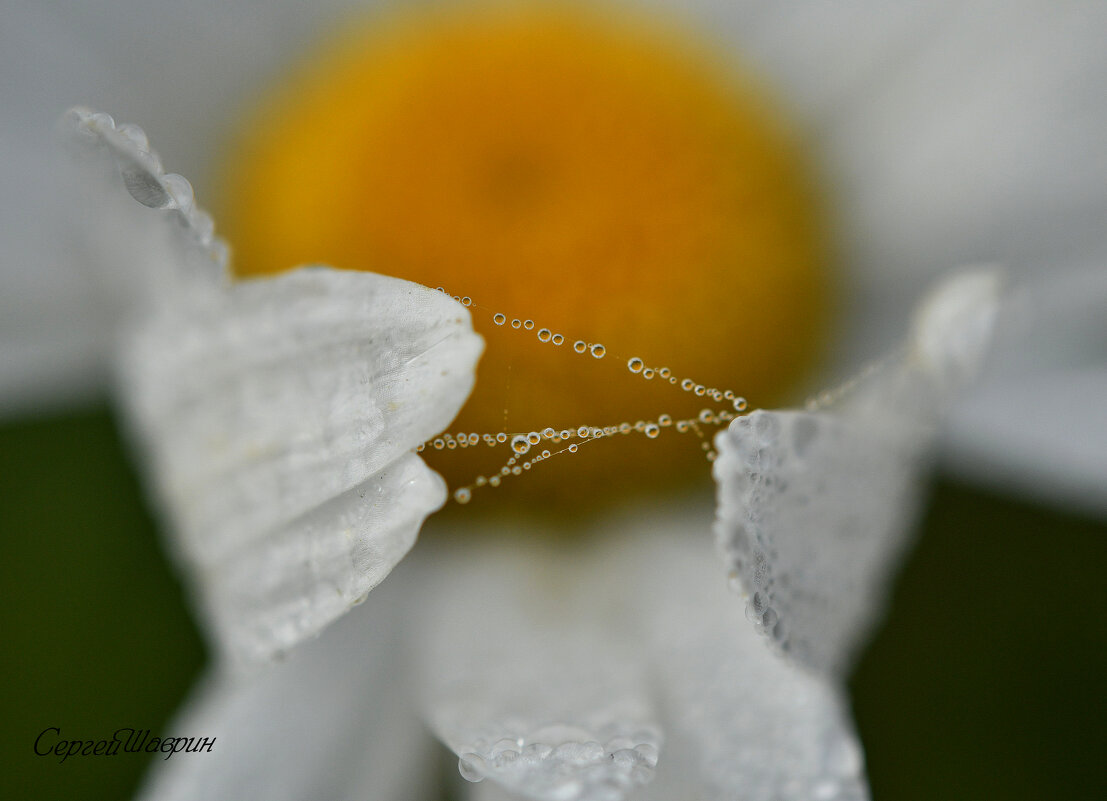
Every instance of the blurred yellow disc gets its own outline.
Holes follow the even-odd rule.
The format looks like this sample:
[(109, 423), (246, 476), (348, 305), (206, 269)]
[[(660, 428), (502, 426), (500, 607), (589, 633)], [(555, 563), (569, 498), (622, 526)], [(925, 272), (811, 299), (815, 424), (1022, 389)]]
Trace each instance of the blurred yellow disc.
[[(386, 273), (472, 298), (475, 326), (488, 340), (474, 394), (449, 431), (478, 434), (617, 425), (669, 415), (687, 418), (715, 404), (664, 380), (647, 381), (626, 367), (632, 356), (708, 387), (732, 389), (756, 406), (779, 402), (818, 355), (828, 304), (827, 256), (818, 204), (802, 154), (760, 94), (687, 36), (657, 23), (566, 7), (425, 11), (374, 21), (333, 39), (267, 99), (243, 130), (227, 163), (223, 213), (238, 275), (273, 273), (308, 262)], [(583, 510), (600, 500), (705, 480), (707, 465), (701, 439), (669, 427), (656, 437), (616, 436), (536, 465), (525, 478), (508, 480), (488, 498)], [(509, 450), (481, 447), (424, 454), (457, 487), (499, 468)], [(576, 340), (605, 345), (604, 358), (572, 352)], [(513, 318), (535, 324), (511, 328)]]

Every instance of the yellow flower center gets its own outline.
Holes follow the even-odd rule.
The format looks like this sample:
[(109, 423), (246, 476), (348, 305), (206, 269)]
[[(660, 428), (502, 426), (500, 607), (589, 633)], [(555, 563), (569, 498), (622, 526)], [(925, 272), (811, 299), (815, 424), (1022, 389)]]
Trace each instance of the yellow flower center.
[[(506, 433), (616, 426), (670, 415), (692, 417), (711, 402), (664, 380), (646, 381), (626, 364), (632, 356), (709, 387), (732, 388), (758, 406), (778, 401), (815, 358), (827, 306), (826, 255), (812, 187), (793, 143), (761, 97), (687, 39), (662, 26), (570, 7), (420, 12), (359, 28), (332, 42), (262, 105), (232, 152), (223, 210), (238, 276), (273, 273), (308, 262), (383, 272), (473, 298), (474, 325), (488, 340), (476, 390), (450, 432)], [(543, 465), (524, 481), (505, 481), (498, 496), (581, 504), (625, 486), (651, 490), (707, 475), (704, 449), (694, 435), (680, 436), (673, 429), (594, 443)], [(428, 448), (425, 454), (455, 487), (500, 468), (502, 454)], [(605, 345), (604, 359), (572, 351), (576, 340)], [(535, 322), (512, 329), (512, 318)]]

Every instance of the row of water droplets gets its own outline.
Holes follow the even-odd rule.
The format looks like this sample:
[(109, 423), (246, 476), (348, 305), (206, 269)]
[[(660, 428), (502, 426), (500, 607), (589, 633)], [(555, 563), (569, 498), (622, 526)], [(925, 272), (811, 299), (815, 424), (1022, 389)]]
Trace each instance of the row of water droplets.
[[(729, 408), (718, 409), (704, 408), (695, 417), (675, 420), (671, 414), (661, 414), (655, 419), (601, 426), (582, 425), (575, 428), (558, 429), (547, 427), (539, 431), (483, 433), (469, 432), (445, 433), (416, 447), (416, 452), (422, 452), (428, 448), (454, 450), (484, 445), (491, 448), (508, 444), (512, 453), (496, 473), (477, 476), (471, 484), (455, 489), (453, 499), (460, 504), (468, 503), (476, 489), (500, 486), (504, 480), (521, 475), (539, 463), (556, 456), (578, 453), (583, 445), (618, 435), (639, 434), (656, 440), (666, 428), (681, 434), (692, 433), (699, 439), (707, 460), (712, 461), (717, 457), (703, 429), (725, 425), (747, 409), (747, 400), (732, 391), (707, 386), (687, 377), (681, 379), (668, 366), (650, 367), (640, 356), (627, 359), (626, 370), (644, 380), (675, 386), (698, 397), (708, 398), (716, 403), (727, 403)], [(492, 319), (495, 326), (533, 332), (537, 325), (533, 319), (509, 318), (501, 312), (493, 312)], [(609, 353), (603, 344), (577, 339), (570, 346), (576, 354), (589, 354), (596, 359), (604, 359)], [(535, 334), (539, 342), (559, 347), (568, 341), (563, 334), (541, 326)], [(469, 308), (478, 308), (470, 297), (454, 295), (454, 300)], [(448, 294), (442, 286), (436, 290)]]

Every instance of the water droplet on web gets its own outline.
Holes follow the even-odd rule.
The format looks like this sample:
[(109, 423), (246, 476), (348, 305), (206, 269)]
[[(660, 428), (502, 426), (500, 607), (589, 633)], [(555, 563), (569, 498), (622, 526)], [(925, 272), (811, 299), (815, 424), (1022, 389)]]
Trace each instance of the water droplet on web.
[(543, 450), (541, 453), (541, 458), (546, 459), (550, 457), (551, 453), (549, 450)]
[(644, 363), (642, 359), (638, 357), (632, 357), (627, 364), (629, 371), (636, 374), (642, 372), (644, 367)]
[(595, 358), (599, 359), (604, 357), (606, 353), (606, 349), (604, 345), (597, 343), (590, 346), (591, 353)]
[(688, 378), (686, 378), (681, 381), (681, 386), (682, 390), (687, 391), (691, 391), (695, 386), (695, 382)]
[(653, 439), (658, 437), (660, 432), (660, 428), (658, 424), (652, 422), (645, 425), (644, 432), (647, 437)]
[(494, 323), (499, 326), (505, 325), (507, 319), (505, 315), (501, 313), (496, 313), (493, 318)]
[(744, 411), (747, 407), (747, 402), (745, 398), (741, 397), (736, 397), (733, 402), (733, 406), (735, 410), (740, 411)]
[(467, 488), (460, 488), (455, 491), (454, 496), (455, 500), (460, 504), (467, 504), (471, 499), (471, 491)]
[(527, 440), (530, 445), (536, 445), (540, 442), (542, 437), (538, 432), (532, 431), (527, 434), (526, 437)]
[(472, 302), (471, 298), (467, 296), (461, 298), (461, 304), (467, 307), (471, 306)]
[(523, 324), (524, 329), (529, 331), (533, 329), (535, 324), (533, 320), (527, 318)]
[(553, 334), (551, 339), (552, 343), (556, 346), (561, 346), (564, 342), (564, 336), (559, 333)]
[(583, 340), (579, 340), (573, 343), (573, 347), (574, 351), (578, 353), (584, 353), (587, 349), (587, 344)]
[(511, 446), (515, 453), (522, 455), (528, 452), (530, 448), (530, 444), (526, 436), (521, 434), (513, 437), (511, 441)]
[(570, 453), (575, 453), (577, 452), (579, 448), (578, 444), (574, 443), (574, 444), (569, 445), (568, 449)]
[(668, 414), (663, 414), (659, 416), (658, 421), (659, 425), (663, 427), (669, 427), (672, 423), (672, 417)]
[(458, 766), (460, 775), (466, 780), (475, 783), (484, 780), (484, 761), (478, 754), (468, 753), (459, 759)]
[(502, 443), (507, 442), (508, 437), (506, 433), (501, 432), (496, 434), (495, 438), (498, 443)]
[(642, 373), (642, 377), (647, 380), (652, 380), (655, 374), (653, 368), (645, 368)]
[(552, 332), (546, 328), (541, 328), (537, 333), (537, 338), (542, 342), (549, 342), (552, 337)]
[(546, 427), (541, 433), (543, 438), (548, 439), (553, 439), (557, 433), (554, 428), (550, 427)]
[(514, 329), (519, 329), (523, 323), (518, 319), (513, 319), (511, 322), (511, 327)]
[(701, 397), (705, 395), (707, 389), (702, 385), (696, 385), (694, 389), (694, 394)]
[(501, 482), (501, 476), (493, 476), (489, 478), (489, 485), (493, 487), (498, 487)]
[(588, 437), (590, 433), (590, 429), (586, 426), (580, 426), (577, 430), (577, 436), (583, 439)]
[(436, 438), (433, 442), (433, 447), (437, 450), (442, 450), (445, 446), (445, 441), (441, 438)]

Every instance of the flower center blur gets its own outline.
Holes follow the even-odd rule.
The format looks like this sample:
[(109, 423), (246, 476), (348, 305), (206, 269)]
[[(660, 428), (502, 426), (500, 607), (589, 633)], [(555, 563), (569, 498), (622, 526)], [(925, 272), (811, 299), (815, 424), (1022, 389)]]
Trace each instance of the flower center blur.
[[(707, 388), (730, 387), (757, 405), (780, 402), (817, 356), (827, 308), (827, 257), (813, 188), (796, 145), (759, 92), (687, 36), (657, 23), (562, 6), (423, 11), (377, 21), (332, 40), (265, 101), (234, 147), (223, 202), (237, 275), (275, 273), (307, 262), (386, 273), (471, 298), (475, 326), (488, 340), (474, 393), (450, 431), (488, 435), (619, 427), (647, 420), (698, 415), (704, 399), (666, 379), (647, 382), (626, 366), (631, 357)], [(676, 436), (674, 431), (594, 442), (499, 490), (501, 498), (584, 506), (602, 497), (705, 480), (709, 432), (698, 431), (702, 443)], [(423, 455), (457, 487), (501, 466), (498, 454), (482, 455), (479, 449), (428, 448)], [(575, 342), (604, 345), (605, 359), (572, 350)], [(497, 324), (493, 316), (534, 321), (530, 327)]]

